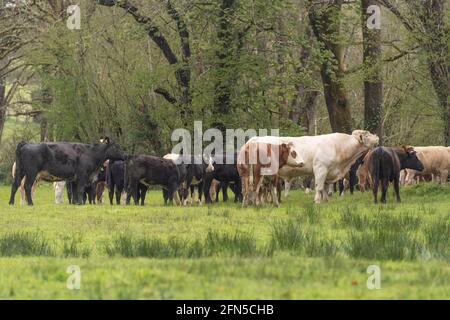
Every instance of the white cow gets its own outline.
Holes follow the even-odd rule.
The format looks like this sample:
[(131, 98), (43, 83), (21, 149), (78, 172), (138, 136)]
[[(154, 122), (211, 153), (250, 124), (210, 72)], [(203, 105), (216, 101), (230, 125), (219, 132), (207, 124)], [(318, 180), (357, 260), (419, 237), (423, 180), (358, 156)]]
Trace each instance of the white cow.
[(379, 137), (365, 130), (354, 130), (351, 135), (341, 133), (337, 133), (315, 136), (291, 137), (280, 137), (281, 141), (286, 142), (292, 142), (297, 152), (304, 160), (304, 166), (300, 167), (291, 167), (287, 165), (283, 167), (279, 170), (280, 177), (289, 181), (298, 176), (314, 176), (316, 193), (314, 201), (317, 203), (328, 200), (328, 185), (344, 178), (351, 166), (365, 151), (376, 146), (379, 142)]

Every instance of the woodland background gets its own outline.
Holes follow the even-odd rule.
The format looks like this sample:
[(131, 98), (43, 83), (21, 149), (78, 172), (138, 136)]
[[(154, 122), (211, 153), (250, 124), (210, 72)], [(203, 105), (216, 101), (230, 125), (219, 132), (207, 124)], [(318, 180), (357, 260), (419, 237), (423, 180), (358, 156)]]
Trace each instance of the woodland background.
[[(321, 0), (194, 0), (162, 1), (146, 0), (14, 1), (0, 0), (0, 181), (8, 180), (16, 143), (21, 140), (44, 141), (60, 140), (94, 142), (102, 135), (108, 134), (132, 153), (164, 154), (171, 149), (170, 135), (174, 129), (182, 127), (192, 130), (194, 120), (203, 120), (203, 128), (279, 128), (282, 135), (322, 134), (332, 132), (350, 132), (354, 129), (365, 128), (380, 135), (383, 145), (450, 145), (450, 0)], [(77, 3), (81, 9), (81, 30), (67, 29), (67, 6)], [(377, 4), (381, 9), (381, 29), (367, 29), (367, 7)]]

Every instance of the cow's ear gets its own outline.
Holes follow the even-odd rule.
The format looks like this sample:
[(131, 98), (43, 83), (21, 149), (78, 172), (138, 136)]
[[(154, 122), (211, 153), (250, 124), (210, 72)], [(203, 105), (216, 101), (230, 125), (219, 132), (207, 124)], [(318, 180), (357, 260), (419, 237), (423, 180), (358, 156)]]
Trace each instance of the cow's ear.
[(363, 135), (361, 134), (360, 133), (359, 140), (362, 144), (363, 142)]
[(106, 136), (103, 138), (103, 142), (106, 144), (109, 144), (110, 142), (110, 138)]

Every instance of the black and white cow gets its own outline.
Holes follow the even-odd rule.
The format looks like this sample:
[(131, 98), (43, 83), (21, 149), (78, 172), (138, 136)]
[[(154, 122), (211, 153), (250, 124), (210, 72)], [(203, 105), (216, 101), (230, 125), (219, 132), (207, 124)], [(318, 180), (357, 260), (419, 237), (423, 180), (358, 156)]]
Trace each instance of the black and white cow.
[[(242, 201), (242, 190), (240, 177), (237, 168), (237, 153), (232, 154), (219, 154), (213, 155), (209, 157), (208, 165), (206, 171), (204, 191), (206, 203), (213, 203), (209, 192), (213, 179), (220, 181), (218, 182), (226, 183), (230, 185), (234, 185), (232, 188), (235, 194), (235, 202)], [(223, 201), (228, 201), (225, 197)]]
[(24, 176), (26, 176), (25, 192), (28, 204), (33, 205), (31, 190), (32, 186), (38, 175), (42, 180), (51, 182), (68, 180), (74, 182), (74, 199), (77, 204), (82, 204), (83, 194), (86, 186), (93, 178), (107, 159), (116, 160), (124, 159), (125, 155), (121, 148), (116, 144), (106, 137), (101, 144), (87, 144), (62, 142), (40, 143), (30, 143), (23, 141), (19, 143), (16, 149), (16, 168), (15, 177), (12, 186), (9, 204), (13, 205), (16, 192)]
[(129, 156), (125, 162), (125, 179), (128, 192), (129, 190), (129, 195), (133, 197), (135, 204), (138, 205), (138, 193), (139, 183), (149, 186), (150, 185), (161, 185), (166, 190), (164, 202), (166, 204), (168, 202), (172, 203), (180, 184), (180, 174), (177, 165), (171, 160), (166, 159), (154, 156), (144, 155), (139, 155), (137, 156)]

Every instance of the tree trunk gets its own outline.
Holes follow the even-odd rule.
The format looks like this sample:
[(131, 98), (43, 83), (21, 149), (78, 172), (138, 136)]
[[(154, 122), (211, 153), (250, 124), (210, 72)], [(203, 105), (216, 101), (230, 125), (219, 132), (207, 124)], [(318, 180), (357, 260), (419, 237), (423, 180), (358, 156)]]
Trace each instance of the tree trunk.
[(351, 133), (352, 129), (351, 109), (349, 104), (343, 82), (344, 73), (343, 58), (343, 51), (338, 39), (340, 31), (340, 17), (342, 5), (342, 0), (336, 0), (326, 4), (314, 5), (310, 10), (309, 15), (309, 19), (314, 33), (319, 43), (323, 61), (321, 65), (321, 75), (325, 99), (329, 116), (330, 125), (333, 132)]
[[(302, 81), (296, 85), (296, 92), (291, 106), (291, 110), (289, 113), (289, 119), (300, 125), (305, 128), (308, 135), (314, 135), (316, 131), (315, 129), (316, 109), (316, 103), (319, 92), (307, 87)], [(306, 47), (302, 47), (300, 55), (301, 67), (297, 68), (297, 73), (299, 73), (307, 68), (307, 62), (310, 56), (310, 50)], [(309, 29), (308, 33), (312, 39), (312, 35)]]
[(3, 78), (0, 78), (0, 142), (1, 144), (4, 127), (4, 125), (6, 121), (6, 86), (5, 82)]
[(216, 78), (214, 98), (214, 110), (219, 114), (228, 114), (231, 110), (231, 94), (234, 77), (233, 67), (232, 67), (234, 52), (234, 35), (230, 21), (234, 11), (235, 0), (222, 0), (219, 7), (218, 18), (219, 16), (217, 33), (218, 45), (216, 52), (217, 65), (216, 72)]
[(380, 139), (380, 145), (382, 145), (383, 130), (382, 127), (382, 114), (383, 92), (383, 86), (381, 72), (381, 56), (382, 52), (381, 43), (381, 31), (378, 29), (368, 29), (367, 22), (371, 14), (366, 12), (369, 6), (378, 4), (378, 0), (362, 0), (362, 19), (363, 41), (363, 60), (365, 73), (364, 84), (364, 123), (365, 129), (373, 133), (376, 133)]
[(450, 32), (450, 27), (445, 20), (445, 0), (424, 0), (420, 16), (424, 28), (422, 37), (424, 47), (427, 52), (427, 62), (433, 86), (440, 104), (442, 117), (444, 124), (443, 138), (445, 146), (450, 146), (450, 45), (448, 41), (448, 35)]

